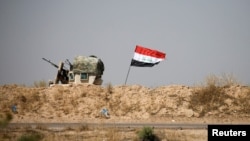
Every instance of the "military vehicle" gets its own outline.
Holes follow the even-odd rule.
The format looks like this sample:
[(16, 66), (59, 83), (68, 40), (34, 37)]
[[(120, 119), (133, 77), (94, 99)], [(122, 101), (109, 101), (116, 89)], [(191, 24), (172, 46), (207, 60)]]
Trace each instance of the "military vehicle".
[[(86, 83), (98, 85), (102, 85), (103, 79), (102, 81), (102, 77), (104, 70), (104, 65), (101, 59), (100, 59), (93, 55), (89, 56), (77, 56), (74, 58), (73, 65), (67, 58), (65, 62), (60, 61), (58, 66), (50, 61), (44, 58), (41, 58), (45, 61), (49, 63), (58, 69), (56, 77), (54, 81), (55, 82), (49, 82), (49, 85), (54, 84), (70, 84), (74, 83), (77, 84), (82, 83)], [(69, 66), (69, 69), (64, 66), (65, 63)]]

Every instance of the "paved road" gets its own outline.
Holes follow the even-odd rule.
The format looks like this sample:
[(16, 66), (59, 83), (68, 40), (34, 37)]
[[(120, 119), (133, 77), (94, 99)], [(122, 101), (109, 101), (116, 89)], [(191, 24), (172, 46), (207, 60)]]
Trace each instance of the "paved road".
[(8, 125), (10, 128), (19, 127), (33, 127), (31, 128), (40, 127), (45, 127), (49, 129), (53, 129), (58, 130), (68, 128), (75, 128), (86, 127), (91, 128), (91, 127), (95, 128), (99, 127), (106, 128), (114, 127), (119, 128), (139, 128), (143, 127), (148, 126), (156, 128), (167, 129), (202, 129), (206, 130), (208, 125), (206, 124), (189, 124), (171, 123), (126, 123), (122, 122), (116, 123), (109, 122), (105, 123), (11, 123)]

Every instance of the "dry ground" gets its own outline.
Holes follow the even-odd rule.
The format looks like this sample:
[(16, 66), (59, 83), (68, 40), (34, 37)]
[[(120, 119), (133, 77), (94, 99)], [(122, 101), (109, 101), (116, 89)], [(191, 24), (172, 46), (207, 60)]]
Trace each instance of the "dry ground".
[[(100, 86), (83, 84), (77, 85), (55, 85), (51, 87), (43, 88), (33, 88), (14, 85), (4, 85), (0, 86), (0, 105), (1, 113), (12, 112), (10, 107), (14, 104), (17, 105), (17, 113), (13, 114), (12, 122), (91, 122), (147, 122), (204, 123), (250, 123), (250, 87), (238, 85), (217, 86), (211, 85), (200, 87), (193, 87), (178, 85), (173, 85), (150, 88), (139, 85), (121, 86), (113, 86), (109, 84), (106, 86)], [(122, 132), (117, 129), (92, 129), (88, 131), (72, 131), (78, 133), (73, 140), (81, 140), (86, 137), (90, 136), (88, 140), (99, 140), (99, 136), (101, 141), (113, 136), (120, 137), (118, 140), (134, 140), (136, 137), (136, 129), (130, 131)], [(156, 130), (155, 132), (160, 136), (162, 140), (206, 140), (206, 130), (196, 131), (191, 131), (181, 130), (177, 132), (176, 130)], [(71, 132), (67, 132), (53, 133), (45, 135), (56, 139), (60, 135), (64, 135), (70, 137)], [(100, 113), (102, 108), (107, 108), (111, 118), (104, 118)], [(96, 135), (86, 134), (86, 132), (100, 134), (97, 138)], [(8, 139), (9, 134), (2, 134), (6, 139)], [(50, 131), (44, 130), (41, 132), (45, 134)]]
[[(19, 139), (23, 136), (34, 136), (33, 138), (41, 139), (43, 141), (99, 141), (139, 141), (138, 135), (138, 131), (142, 129), (130, 128), (125, 129), (113, 128), (91, 128), (85, 127), (72, 129), (68, 128), (64, 130), (56, 131), (45, 128), (38, 127), (34, 128), (29, 127), (26, 127), (22, 128), (17, 128), (9, 130), (3, 131), (0, 135), (0, 141), (15, 141)], [(158, 138), (159, 139), (155, 141), (206, 141), (207, 139), (207, 131), (205, 130), (196, 130), (164, 129), (154, 129), (154, 133)]]

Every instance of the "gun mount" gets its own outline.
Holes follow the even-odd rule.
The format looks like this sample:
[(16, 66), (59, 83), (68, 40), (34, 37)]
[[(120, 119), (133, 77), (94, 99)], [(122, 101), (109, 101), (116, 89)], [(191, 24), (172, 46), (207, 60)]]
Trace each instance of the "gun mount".
[(51, 61), (44, 58), (41, 58), (44, 60), (49, 63), (53, 66), (58, 69), (55, 81), (52, 83), (56, 84), (60, 83), (65, 84), (67, 84), (69, 80), (68, 74), (69, 70), (64, 68), (64, 63), (62, 62), (59, 63), (59, 65), (57, 65), (51, 62)]
[(103, 81), (102, 78), (103, 73), (104, 69), (104, 65), (101, 59), (97, 58), (97, 57), (92, 55), (92, 56), (85, 57), (87, 56), (76, 56), (74, 60), (73, 65), (67, 58), (65, 62), (68, 66), (69, 64), (69, 69), (65, 68), (64, 63), (61, 61), (58, 66), (52, 62), (51, 61), (44, 58), (41, 58), (45, 61), (49, 63), (53, 66), (58, 69), (56, 77), (53, 83), (55, 84), (59, 84), (59, 83), (63, 84), (76, 83), (86, 83), (98, 85), (101, 85)]

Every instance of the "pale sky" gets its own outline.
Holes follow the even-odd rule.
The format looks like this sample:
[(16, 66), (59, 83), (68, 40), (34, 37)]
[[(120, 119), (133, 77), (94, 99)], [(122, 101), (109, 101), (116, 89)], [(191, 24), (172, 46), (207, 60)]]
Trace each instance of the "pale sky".
[(104, 61), (105, 68), (103, 79), (103, 84), (122, 85), (124, 84), (131, 60), (134, 54), (135, 45), (140, 45), (161, 51), (167, 53), (167, 59), (152, 68), (145, 68), (131, 67), (127, 83), (127, 85), (139, 84), (151, 87), (168, 85), (172, 84), (193, 85), (204, 81), (205, 77), (211, 74), (219, 75), (223, 73), (233, 74), (238, 80), (244, 84), (250, 84), (250, 1), (248, 0), (0, 0), (0, 85), (9, 84), (19, 84), (32, 85), (36, 81), (54, 79), (57, 71), (53, 66), (42, 60), (43, 56), (57, 64), (61, 61), (68, 59), (72, 62), (75, 56), (80, 55), (86, 56), (95, 55)]

